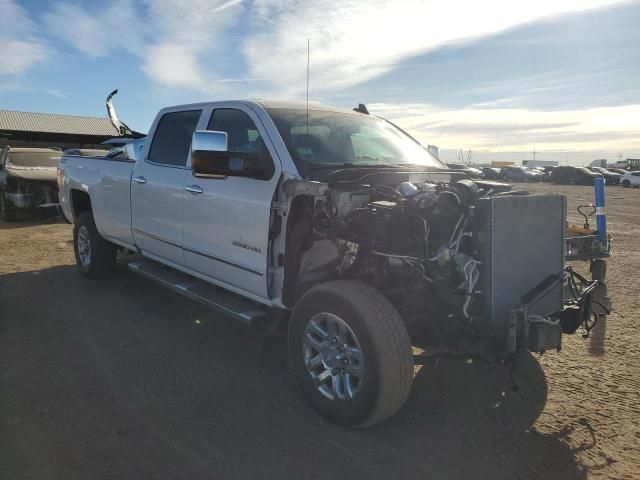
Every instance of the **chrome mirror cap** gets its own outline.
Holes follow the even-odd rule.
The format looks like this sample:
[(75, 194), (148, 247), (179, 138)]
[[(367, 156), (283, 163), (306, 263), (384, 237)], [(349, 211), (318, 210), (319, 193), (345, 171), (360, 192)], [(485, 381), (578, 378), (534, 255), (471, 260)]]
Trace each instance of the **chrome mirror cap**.
[(192, 140), (192, 152), (202, 151), (221, 152), (226, 152), (228, 148), (227, 137), (227, 133), (219, 131), (197, 130), (193, 133)]

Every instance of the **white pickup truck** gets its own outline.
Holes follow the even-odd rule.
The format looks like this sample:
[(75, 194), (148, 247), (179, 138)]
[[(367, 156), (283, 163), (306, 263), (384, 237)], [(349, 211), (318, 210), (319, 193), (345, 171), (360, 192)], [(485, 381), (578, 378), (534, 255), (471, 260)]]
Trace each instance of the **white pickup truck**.
[[(560, 195), (530, 195), (496, 182), (468, 179), (463, 172), (450, 170), (398, 127), (367, 112), (264, 102), (233, 101), (174, 106), (160, 111), (137, 155), (127, 155), (126, 148), (106, 158), (63, 156), (58, 171), (59, 195), (64, 216), (74, 225), (75, 254), (80, 273), (93, 279), (113, 273), (118, 252), (129, 251), (140, 254), (129, 258), (128, 268), (247, 323), (287, 321), (290, 364), (315, 410), (334, 423), (359, 427), (375, 424), (397, 412), (409, 394), (414, 372), (413, 343), (430, 352), (480, 354), (507, 362), (520, 348), (538, 352), (561, 347), (561, 334), (574, 332), (586, 320), (593, 283), (564, 268), (565, 197)], [(569, 278), (576, 292), (568, 299), (563, 299), (563, 285)]]

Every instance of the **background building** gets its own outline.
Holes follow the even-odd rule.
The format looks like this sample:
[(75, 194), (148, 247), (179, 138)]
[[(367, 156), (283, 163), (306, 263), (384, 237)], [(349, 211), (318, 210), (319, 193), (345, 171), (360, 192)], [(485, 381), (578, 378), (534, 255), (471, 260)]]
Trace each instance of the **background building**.
[(13, 111), (7, 110), (0, 110), (0, 147), (7, 145), (14, 147), (59, 147), (63, 149), (74, 147), (81, 148), (96, 148), (103, 141), (119, 134), (107, 118)]

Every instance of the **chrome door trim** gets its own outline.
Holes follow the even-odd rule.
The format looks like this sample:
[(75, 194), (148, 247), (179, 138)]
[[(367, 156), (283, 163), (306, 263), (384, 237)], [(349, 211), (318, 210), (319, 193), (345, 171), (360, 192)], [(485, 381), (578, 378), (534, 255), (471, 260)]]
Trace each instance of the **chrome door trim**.
[(181, 249), (187, 252), (191, 253), (216, 261), (223, 263), (259, 276), (264, 276), (264, 273), (245, 266), (234, 263), (227, 260), (223, 259), (195, 250), (182, 246), (157, 236), (135, 228), (132, 230), (136, 233)]

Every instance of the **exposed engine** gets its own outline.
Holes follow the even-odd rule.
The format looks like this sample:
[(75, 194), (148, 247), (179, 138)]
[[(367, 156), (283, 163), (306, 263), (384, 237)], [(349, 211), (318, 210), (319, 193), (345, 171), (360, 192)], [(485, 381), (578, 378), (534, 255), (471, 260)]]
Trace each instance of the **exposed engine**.
[[(473, 207), (479, 197), (494, 194), (493, 190), (480, 187), (472, 180), (462, 179), (452, 184), (443, 182), (438, 183), (427, 181), (419, 183), (404, 181), (393, 186), (383, 185), (366, 185), (356, 190), (336, 188), (329, 190), (327, 201), (316, 206), (313, 221), (314, 232), (326, 238), (336, 239), (339, 260), (335, 267), (338, 276), (358, 277), (372, 284), (392, 297), (396, 294), (403, 297), (399, 304), (406, 308), (425, 313), (425, 283), (429, 286), (428, 290), (450, 306), (447, 311), (454, 311), (459, 317), (469, 319), (473, 316), (473, 297), (479, 293), (478, 288), (480, 261), (473, 255), (472, 232)], [(406, 318), (412, 315), (404, 312)]]
[[(464, 178), (453, 173), (378, 170), (366, 171), (351, 169), (334, 174), (327, 184), (294, 182), (286, 194), (294, 203), (288, 223), (283, 296), (285, 302), (291, 302), (318, 283), (343, 278), (356, 279), (373, 286), (385, 295), (399, 312), (410, 330), (415, 326), (415, 333), (425, 327), (433, 340), (447, 342), (468, 333), (470, 337), (500, 338), (519, 329), (510, 320), (511, 312), (549, 278), (554, 277), (564, 268), (563, 237), (566, 207), (564, 197), (557, 195), (530, 195), (501, 183)], [(542, 299), (528, 307), (528, 314), (543, 315), (562, 309), (562, 286), (555, 282)]]

